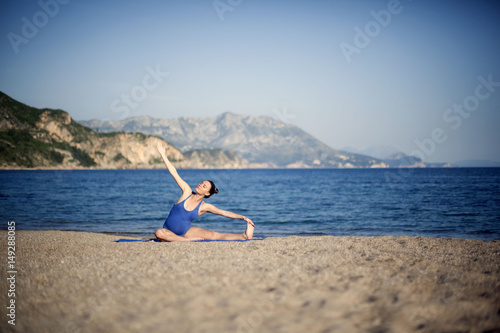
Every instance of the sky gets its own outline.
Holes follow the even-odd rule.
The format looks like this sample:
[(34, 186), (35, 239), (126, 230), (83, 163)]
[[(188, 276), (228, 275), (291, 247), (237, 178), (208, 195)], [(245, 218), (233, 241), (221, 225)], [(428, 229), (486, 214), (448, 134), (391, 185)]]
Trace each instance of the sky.
[(98, 0), (2, 0), (0, 6), (0, 90), (15, 99), (33, 107), (64, 109), (76, 120), (114, 120), (147, 115), (157, 118), (212, 117), (227, 111), (243, 115), (270, 116), (299, 127), (335, 149), (351, 148), (360, 150), (373, 146), (390, 146), (429, 162), (452, 162), (471, 159), (500, 161), (500, 3), (493, 1), (457, 1), (395, 0), (385, 1), (329, 0), (194, 0), (188, 1), (148, 0), (138, 1)]

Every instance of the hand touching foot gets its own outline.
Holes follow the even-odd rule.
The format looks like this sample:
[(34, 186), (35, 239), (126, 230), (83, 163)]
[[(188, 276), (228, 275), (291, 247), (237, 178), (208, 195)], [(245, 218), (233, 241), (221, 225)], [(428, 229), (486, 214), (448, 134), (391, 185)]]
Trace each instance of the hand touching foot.
[(255, 227), (254, 223), (249, 219), (247, 218), (244, 219), (249, 221), (247, 221), (247, 228), (243, 235), (245, 238), (246, 239), (252, 239)]

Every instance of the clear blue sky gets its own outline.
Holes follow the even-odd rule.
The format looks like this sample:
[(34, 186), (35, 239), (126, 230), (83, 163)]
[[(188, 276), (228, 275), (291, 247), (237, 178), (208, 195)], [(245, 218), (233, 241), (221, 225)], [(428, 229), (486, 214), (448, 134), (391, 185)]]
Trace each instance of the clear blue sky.
[[(429, 162), (452, 162), (465, 159), (484, 159), (500, 161), (500, 4), (494, 1), (402, 1), (232, 0), (153, 1), (71, 0), (62, 5), (54, 0), (43, 0), (45, 9), (36, 1), (3, 0), (0, 6), (0, 90), (14, 98), (31, 106), (64, 109), (76, 120), (101, 119), (117, 120), (129, 116), (147, 115), (164, 118), (214, 116), (226, 111), (242, 114), (275, 116), (302, 128), (333, 148), (340, 149), (348, 146), (361, 149), (374, 145), (391, 145), (407, 153), (421, 154)], [(490, 82), (487, 88), (478, 77)], [(459, 106), (465, 103), (470, 111)]]

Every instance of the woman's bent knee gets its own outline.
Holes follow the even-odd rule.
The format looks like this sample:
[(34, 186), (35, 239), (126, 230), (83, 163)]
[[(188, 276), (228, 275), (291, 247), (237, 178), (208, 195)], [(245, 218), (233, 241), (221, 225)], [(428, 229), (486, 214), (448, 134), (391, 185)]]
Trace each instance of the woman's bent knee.
[(169, 231), (167, 229), (161, 228), (156, 230), (155, 235), (157, 238), (157, 239), (161, 240), (168, 241)]

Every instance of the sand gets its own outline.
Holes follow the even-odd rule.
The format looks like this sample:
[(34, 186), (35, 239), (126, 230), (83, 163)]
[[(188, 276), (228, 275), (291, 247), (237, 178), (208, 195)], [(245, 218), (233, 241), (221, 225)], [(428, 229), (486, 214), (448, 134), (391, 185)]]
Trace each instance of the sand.
[[(119, 236), (92, 233), (53, 231), (16, 231), (16, 326), (9, 325), (6, 306), (9, 286), (5, 259), (2, 270), (0, 290), (4, 314), (0, 323), (0, 331), (33, 332), (327, 332), (500, 332), (500, 241), (489, 242), (474, 240), (413, 237), (298, 237), (268, 238), (262, 241), (190, 243), (113, 243)], [(7, 255), (7, 231), (0, 231), (2, 259)]]

